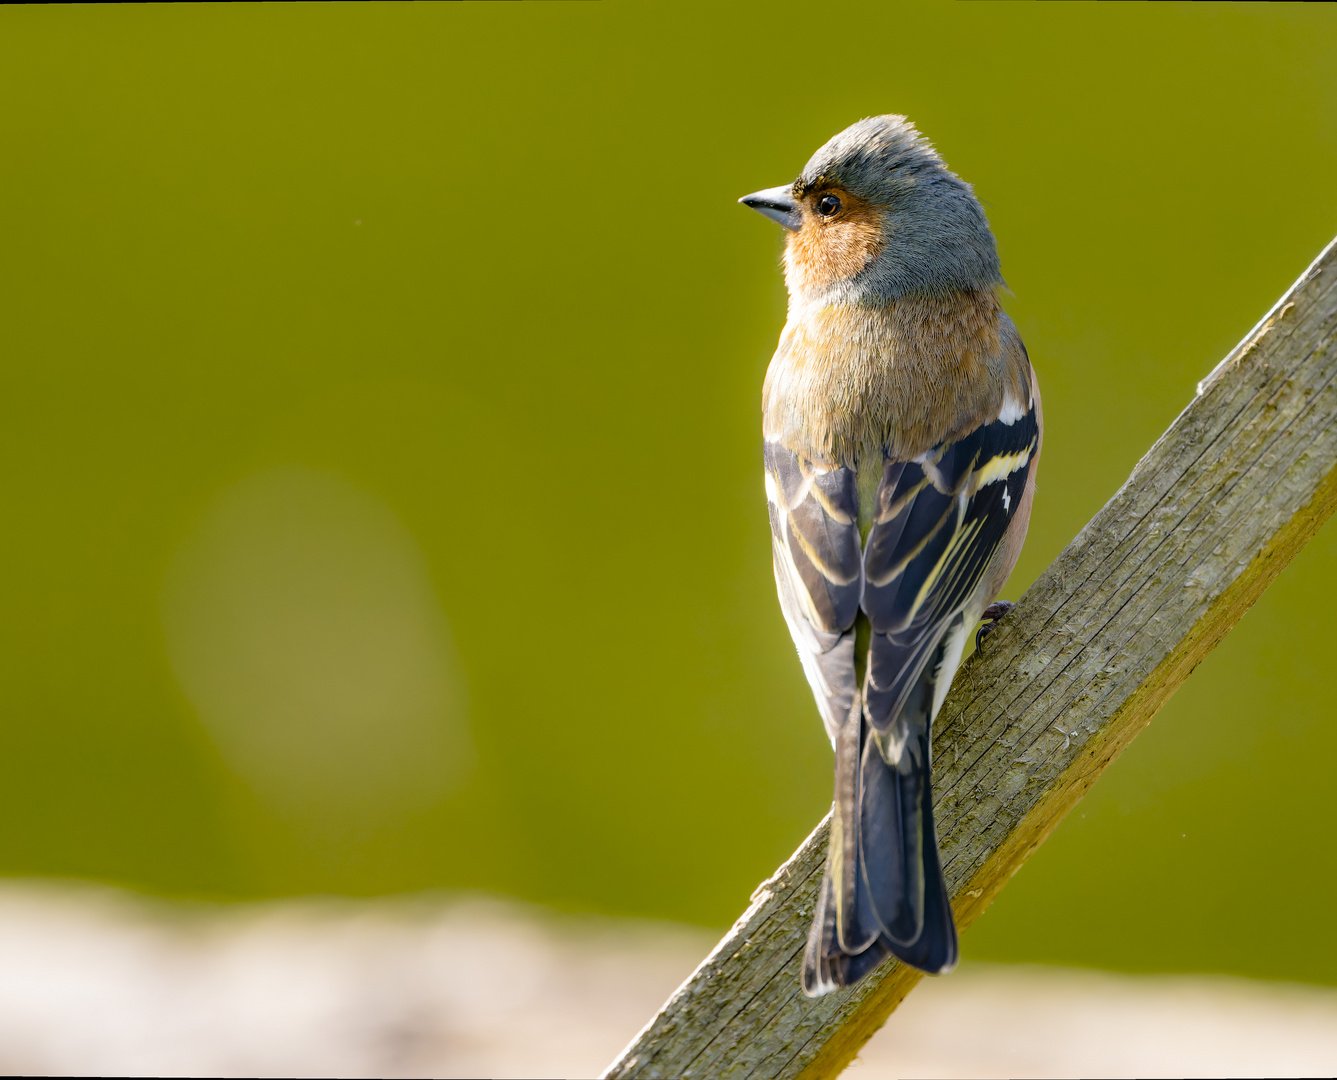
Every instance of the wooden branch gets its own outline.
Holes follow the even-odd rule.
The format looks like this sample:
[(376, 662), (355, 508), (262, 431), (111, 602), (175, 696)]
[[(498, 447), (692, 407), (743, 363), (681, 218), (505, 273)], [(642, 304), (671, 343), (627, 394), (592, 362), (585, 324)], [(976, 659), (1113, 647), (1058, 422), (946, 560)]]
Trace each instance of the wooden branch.
[[(960, 927), (969, 927), (1027, 858), (1337, 507), (1337, 251), (1335, 240), (1258, 325), (1199, 386), (1197, 396), (1136, 467), (1128, 480), (1032, 587), (990, 638), (986, 656), (963, 664), (937, 722), (934, 733), (935, 809), (946, 876)], [(798, 986), (801, 960), (824, 861), (829, 817), (753, 896), (751, 905), (705, 961), (604, 1074), (609, 1077), (789, 1078), (835, 1076), (922, 976), (893, 962), (851, 989), (808, 1000)]]

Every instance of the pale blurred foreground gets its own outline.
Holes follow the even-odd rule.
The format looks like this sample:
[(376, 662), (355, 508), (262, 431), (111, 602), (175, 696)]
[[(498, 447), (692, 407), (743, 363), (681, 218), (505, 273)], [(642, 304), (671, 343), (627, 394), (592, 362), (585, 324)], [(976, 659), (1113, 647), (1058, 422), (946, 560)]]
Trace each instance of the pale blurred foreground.
[[(565, 916), (495, 898), (430, 896), (377, 901), (296, 901), (230, 906), (175, 905), (105, 889), (13, 882), (0, 887), (0, 1073), (379, 1076), (580, 1077), (597, 1075), (713, 945), (715, 935), (693, 928), (638, 921)], [(1058, 969), (976, 966), (920, 985), (847, 1074), (857, 1080), (903, 1076), (1332, 1075), (1337, 1072), (1337, 990), (1206, 977), (1133, 977)]]

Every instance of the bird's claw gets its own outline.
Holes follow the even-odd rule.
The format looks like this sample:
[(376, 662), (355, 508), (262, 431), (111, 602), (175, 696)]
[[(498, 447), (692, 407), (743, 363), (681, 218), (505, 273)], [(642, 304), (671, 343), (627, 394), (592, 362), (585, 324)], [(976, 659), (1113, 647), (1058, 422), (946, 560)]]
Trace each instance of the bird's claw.
[(977, 632), (975, 642), (977, 652), (983, 657), (983, 641), (995, 628), (997, 622), (1016, 606), (1014, 602), (1006, 601), (997, 601), (987, 606), (981, 616), (981, 625)]

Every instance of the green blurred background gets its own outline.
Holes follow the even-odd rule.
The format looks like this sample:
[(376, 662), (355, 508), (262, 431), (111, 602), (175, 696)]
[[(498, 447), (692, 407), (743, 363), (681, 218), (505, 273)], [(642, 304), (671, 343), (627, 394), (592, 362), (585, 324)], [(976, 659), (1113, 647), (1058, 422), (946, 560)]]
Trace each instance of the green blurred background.
[[(0, 874), (90, 877), (169, 895), (227, 898), (465, 887), (498, 890), (567, 908), (726, 925), (829, 805), (831, 756), (774, 599), (759, 455), (759, 385), (784, 316), (779, 229), (734, 204), (740, 194), (790, 180), (820, 142), (861, 115), (910, 114), (986, 202), (1013, 295), (1007, 300), (1042, 378), (1049, 430), (1030, 542), (1007, 594), (1015, 598), (1110, 495), (1208, 372), (1337, 231), (1337, 12), (1325, 6), (607, 5), (10, 7), (0, 10), (0, 499), (0, 815)], [(1337, 983), (1337, 851), (1331, 841), (1337, 709), (1329, 696), (1337, 540), (1324, 530), (963, 939), (967, 958), (1247, 974)]]

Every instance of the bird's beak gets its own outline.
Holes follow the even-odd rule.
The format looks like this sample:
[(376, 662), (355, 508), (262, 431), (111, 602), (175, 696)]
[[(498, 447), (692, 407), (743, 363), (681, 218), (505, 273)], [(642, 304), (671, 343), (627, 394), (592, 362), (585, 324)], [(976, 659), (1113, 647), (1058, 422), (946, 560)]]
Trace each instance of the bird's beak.
[(756, 192), (737, 200), (743, 205), (755, 210), (792, 231), (800, 231), (802, 219), (798, 206), (792, 196), (792, 187), (787, 185)]

